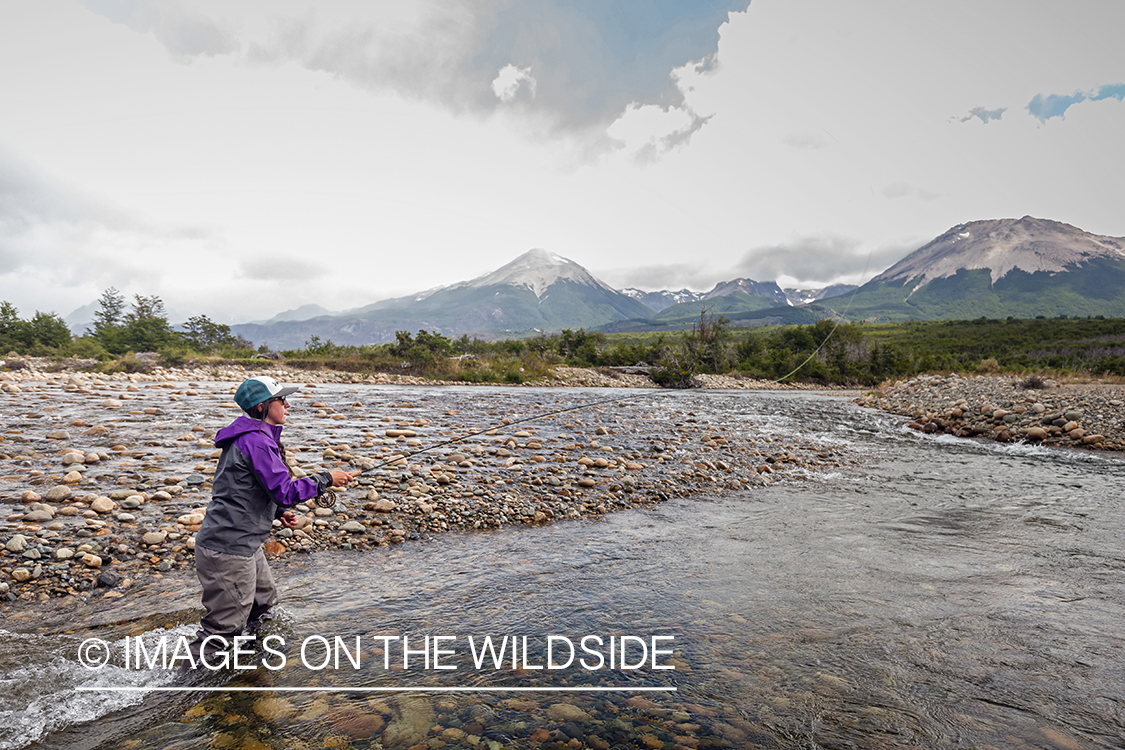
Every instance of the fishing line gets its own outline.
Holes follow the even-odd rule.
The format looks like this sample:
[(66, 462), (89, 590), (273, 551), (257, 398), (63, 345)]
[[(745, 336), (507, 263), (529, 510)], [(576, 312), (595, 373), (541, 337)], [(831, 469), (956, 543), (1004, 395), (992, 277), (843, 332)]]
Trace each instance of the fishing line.
[[(820, 345), (799, 365), (792, 371), (784, 376), (771, 382), (780, 383), (795, 374), (811, 361), (829, 341), (842, 322), (846, 321), (846, 315), (861, 285), (854, 289), (843, 312), (839, 314), (836, 323)], [(861, 279), (866, 276), (874, 248), (872, 248), (865, 263), (865, 266), (861, 275)]]

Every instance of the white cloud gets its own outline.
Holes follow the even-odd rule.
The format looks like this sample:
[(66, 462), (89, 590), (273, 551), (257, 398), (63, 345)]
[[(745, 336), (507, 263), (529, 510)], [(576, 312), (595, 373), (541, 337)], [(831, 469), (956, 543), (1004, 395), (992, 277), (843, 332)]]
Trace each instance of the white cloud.
[(512, 101), (518, 94), (522, 88), (526, 87), (529, 97), (534, 98), (537, 83), (531, 72), (531, 68), (519, 68), (511, 63), (501, 68), (491, 85), (497, 98), (506, 103)]

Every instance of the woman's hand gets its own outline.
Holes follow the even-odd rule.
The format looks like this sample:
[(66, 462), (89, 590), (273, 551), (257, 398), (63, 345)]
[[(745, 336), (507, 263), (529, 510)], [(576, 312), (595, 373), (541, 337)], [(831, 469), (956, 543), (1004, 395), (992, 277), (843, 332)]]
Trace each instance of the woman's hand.
[(279, 520), (284, 528), (296, 528), (298, 521), (296, 514), (292, 510), (287, 510), (282, 513)]
[(332, 479), (332, 487), (338, 487), (343, 486), (353, 481), (354, 477), (353, 475), (343, 471), (334, 470), (330, 472)]

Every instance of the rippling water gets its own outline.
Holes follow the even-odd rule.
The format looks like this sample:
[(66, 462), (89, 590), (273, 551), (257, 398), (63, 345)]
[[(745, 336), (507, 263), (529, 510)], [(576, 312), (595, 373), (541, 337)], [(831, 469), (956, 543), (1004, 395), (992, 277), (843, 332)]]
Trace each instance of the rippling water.
[[(584, 747), (769, 747), (788, 748), (1121, 747), (1125, 742), (1125, 559), (1122, 491), (1125, 463), (1119, 457), (927, 436), (907, 431), (894, 418), (859, 409), (844, 399), (806, 393), (690, 393), (673, 396), (706, 422), (752, 433), (847, 447), (859, 464), (768, 488), (673, 501), (596, 520), (476, 534), (447, 534), (424, 544), (287, 558), (273, 564), (283, 595), (286, 668), (238, 675), (224, 684), (259, 692), (168, 693), (151, 690), (177, 678), (164, 670), (85, 670), (75, 661), (79, 642), (94, 635), (119, 646), (124, 637), (190, 634), (197, 594), (194, 580), (175, 579), (127, 604), (16, 625), (0, 641), (0, 747), (381, 747), (437, 740), (447, 747), (561, 747), (573, 737)], [(474, 668), (466, 638), (530, 636), (530, 665), (543, 664), (542, 641), (551, 633), (578, 641), (583, 635), (673, 636), (672, 670)], [(412, 648), (427, 636), (450, 636), (452, 670), (425, 669), (416, 656), (409, 669), (386, 669), (373, 636), (408, 637)], [(361, 667), (310, 669), (300, 665), (298, 644), (317, 636), (364, 644)], [(372, 692), (371, 688), (661, 688), (664, 692)], [(146, 687), (126, 694), (82, 690), (96, 685)], [(341, 688), (334, 692), (290, 691), (303, 687)]]

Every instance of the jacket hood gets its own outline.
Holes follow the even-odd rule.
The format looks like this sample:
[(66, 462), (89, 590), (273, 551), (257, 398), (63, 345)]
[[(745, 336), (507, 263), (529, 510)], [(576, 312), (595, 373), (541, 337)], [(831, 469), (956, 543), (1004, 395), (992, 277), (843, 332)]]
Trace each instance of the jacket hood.
[(229, 425), (218, 432), (215, 438), (215, 444), (217, 448), (225, 448), (240, 436), (253, 432), (260, 432), (269, 436), (275, 443), (279, 440), (283, 425), (271, 425), (265, 422), (242, 415)]

